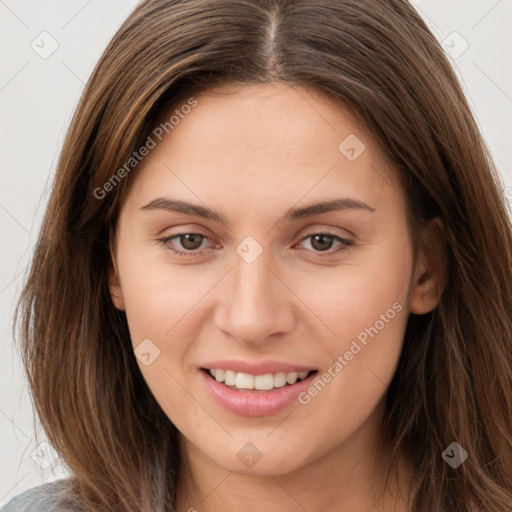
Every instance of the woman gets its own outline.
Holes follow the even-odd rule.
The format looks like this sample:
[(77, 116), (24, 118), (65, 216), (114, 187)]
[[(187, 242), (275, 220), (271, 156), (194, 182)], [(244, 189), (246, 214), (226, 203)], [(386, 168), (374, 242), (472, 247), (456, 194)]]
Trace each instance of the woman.
[(34, 509), (125, 511), (315, 510), (386, 511), (506, 511), (512, 509), (512, 319), (511, 227), (499, 178), (456, 78), (436, 39), (406, 0), (366, 1), (146, 1), (139, 5), (112, 40), (87, 85), (64, 144), (32, 268), (20, 301), (21, 341), (35, 405), (49, 439), (73, 475), (49, 487), (44, 499), (34, 490), (14, 500), (5, 510), (19, 510), (24, 499)]

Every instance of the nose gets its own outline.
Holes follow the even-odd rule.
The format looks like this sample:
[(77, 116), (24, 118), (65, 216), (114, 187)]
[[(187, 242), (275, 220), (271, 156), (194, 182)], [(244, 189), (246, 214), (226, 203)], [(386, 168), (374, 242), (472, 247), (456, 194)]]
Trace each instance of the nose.
[(218, 302), (214, 316), (214, 322), (217, 328), (236, 340), (251, 344), (261, 344), (277, 335), (291, 332), (295, 326), (297, 306), (294, 295), (286, 285), (286, 279), (281, 276), (264, 251), (255, 261), (249, 263), (237, 255), (234, 259), (234, 266), (221, 287), (222, 295)]

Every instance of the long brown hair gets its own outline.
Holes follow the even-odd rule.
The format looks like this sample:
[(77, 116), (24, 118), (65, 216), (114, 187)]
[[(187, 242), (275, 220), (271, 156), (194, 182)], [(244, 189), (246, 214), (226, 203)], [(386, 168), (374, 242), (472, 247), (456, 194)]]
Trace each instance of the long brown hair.
[[(439, 44), (415, 10), (404, 0), (145, 0), (135, 9), (111, 41), (87, 84), (67, 134), (30, 272), (17, 309), (23, 357), (36, 409), (49, 439), (70, 469), (78, 508), (102, 511), (173, 511), (180, 462), (177, 431), (158, 405), (142, 377), (133, 352), (125, 315), (113, 306), (107, 284), (107, 270), (110, 260), (108, 241), (116, 223), (121, 193), (131, 179), (126, 171), (105, 194), (104, 186), (150, 135), (162, 111), (218, 85), (280, 82), (315, 88), (353, 109), (359, 123), (372, 133), (401, 174), (412, 233), (433, 216), (441, 216), (445, 226), (446, 286), (437, 309), (425, 316), (410, 315), (399, 365), (387, 394), (385, 426), (394, 447), (393, 465), (401, 453), (408, 453), (413, 463), (410, 508), (417, 512), (510, 511), (512, 504), (512, 232), (500, 179), (454, 73)], [(470, 454), (467, 461), (453, 470), (440, 455), (455, 440)]]

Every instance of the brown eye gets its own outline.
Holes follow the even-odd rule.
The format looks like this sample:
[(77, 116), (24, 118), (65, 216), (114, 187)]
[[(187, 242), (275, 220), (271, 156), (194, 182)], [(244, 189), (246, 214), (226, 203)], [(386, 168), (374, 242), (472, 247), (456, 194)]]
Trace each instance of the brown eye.
[(181, 233), (157, 240), (167, 249), (177, 255), (185, 257), (191, 257), (201, 255), (203, 249), (209, 248), (202, 243), (211, 239), (202, 233), (196, 233), (192, 232), (190, 233)]
[(315, 250), (322, 251), (328, 250), (332, 247), (334, 239), (332, 236), (323, 234), (317, 234), (311, 236), (311, 245)]
[(188, 234), (184, 234), (177, 237), (179, 240), (182, 247), (187, 250), (197, 250), (201, 245), (203, 239), (203, 235), (196, 233), (190, 233)]
[[(300, 244), (302, 248), (318, 253), (326, 253), (325, 256), (333, 255), (338, 252), (347, 249), (355, 243), (352, 240), (346, 239), (330, 233), (312, 233), (301, 240)], [(308, 243), (310, 247), (307, 247)], [(305, 242), (309, 240), (306, 244)]]

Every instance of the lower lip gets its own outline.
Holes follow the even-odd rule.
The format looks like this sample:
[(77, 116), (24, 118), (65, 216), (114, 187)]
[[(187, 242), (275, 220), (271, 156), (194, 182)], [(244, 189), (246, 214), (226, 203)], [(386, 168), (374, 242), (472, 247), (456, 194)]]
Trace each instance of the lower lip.
[(211, 395), (216, 402), (228, 410), (240, 416), (268, 416), (279, 412), (285, 409), (295, 401), (300, 393), (310, 386), (313, 379), (317, 373), (310, 374), (307, 378), (292, 385), (288, 385), (265, 392), (252, 392), (238, 391), (223, 384), (218, 382), (203, 370), (199, 370)]

